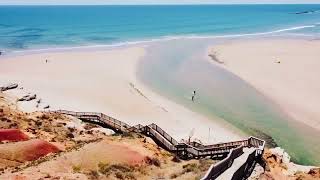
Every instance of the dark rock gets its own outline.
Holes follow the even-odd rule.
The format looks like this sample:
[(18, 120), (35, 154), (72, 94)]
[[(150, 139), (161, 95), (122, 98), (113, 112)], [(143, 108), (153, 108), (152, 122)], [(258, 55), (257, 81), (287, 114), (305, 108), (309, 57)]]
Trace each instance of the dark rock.
[(6, 86), (0, 87), (0, 91), (5, 91), (17, 88), (18, 86), (18, 84), (14, 83), (12, 84), (10, 84)]
[(74, 135), (72, 133), (68, 133), (65, 135), (69, 138), (74, 138)]
[(36, 121), (35, 124), (37, 126), (41, 126), (42, 124), (42, 122), (38, 121)]

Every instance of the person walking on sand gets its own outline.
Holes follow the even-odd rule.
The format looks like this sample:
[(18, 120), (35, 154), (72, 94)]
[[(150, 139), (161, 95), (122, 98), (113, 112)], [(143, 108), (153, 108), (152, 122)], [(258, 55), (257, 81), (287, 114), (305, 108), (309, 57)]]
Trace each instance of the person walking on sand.
[(196, 91), (194, 89), (192, 97), (192, 101), (194, 102), (195, 94), (196, 96)]

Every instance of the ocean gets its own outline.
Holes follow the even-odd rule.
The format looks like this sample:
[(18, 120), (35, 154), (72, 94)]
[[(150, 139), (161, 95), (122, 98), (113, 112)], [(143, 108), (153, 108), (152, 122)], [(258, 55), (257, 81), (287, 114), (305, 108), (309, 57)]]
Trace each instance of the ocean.
[[(118, 45), (143, 42), (185, 37), (194, 38), (208, 37), (243, 36), (250, 34), (258, 34), (281, 33), (294, 34), (304, 36), (317, 36), (320, 32), (320, 5), (193, 5), (177, 6), (179, 5), (145, 6), (139, 6), (0, 6), (0, 48), (4, 51), (8, 51), (32, 49), (83, 46), (106, 45)], [(304, 11), (313, 11), (308, 13)]]
[[(320, 165), (320, 138), (314, 138), (320, 135), (302, 124), (290, 123), (290, 118), (277, 109), (276, 105), (238, 77), (220, 68), (211, 66), (198, 59), (202, 58), (207, 46), (229, 38), (255, 37), (271, 36), (319, 39), (320, 31), (320, 5), (205, 5), (161, 6), (0, 6), (0, 50), (6, 54), (17, 52), (31, 52), (40, 50), (65, 49), (72, 49), (92, 47), (116, 47), (128, 45), (151, 43), (147, 50), (147, 54), (141, 62), (138, 77), (154, 91), (195, 111), (214, 119), (219, 118), (226, 123), (231, 124), (238, 130), (248, 135), (252, 135), (267, 139), (270, 146), (281, 146), (292, 156), (292, 160), (301, 164)], [(195, 86), (202, 96), (196, 105), (189, 103), (190, 90)], [(185, 69), (184, 73), (179, 74), (181, 69)]]

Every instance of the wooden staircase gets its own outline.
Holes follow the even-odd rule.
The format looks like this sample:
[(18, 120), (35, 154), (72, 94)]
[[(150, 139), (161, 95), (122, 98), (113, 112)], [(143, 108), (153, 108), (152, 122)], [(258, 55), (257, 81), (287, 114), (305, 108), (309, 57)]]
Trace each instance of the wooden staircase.
[[(231, 167), (235, 159), (243, 154), (243, 148), (250, 148), (254, 149), (254, 159), (258, 159), (262, 156), (264, 149), (265, 141), (254, 137), (250, 137), (244, 140), (216, 144), (206, 145), (196, 142), (179, 142), (154, 123), (144, 126), (140, 124), (133, 126), (131, 126), (121, 121), (115, 119), (102, 113), (90, 112), (77, 112), (62, 110), (56, 111), (49, 111), (56, 113), (73, 116), (87, 122), (98, 124), (102, 126), (113, 130), (118, 133), (127, 133), (134, 132), (143, 134), (153, 139), (158, 145), (167, 150), (175, 154), (183, 159), (197, 159), (207, 157), (219, 159), (224, 159), (216, 164), (211, 166), (206, 175), (201, 179), (205, 180), (214, 179), (218, 177), (229, 168)], [(245, 172), (242, 167), (241, 172), (244, 172), (240, 175), (245, 176)], [(239, 173), (238, 171), (234, 171), (234, 174)], [(252, 158), (252, 154), (250, 157)]]

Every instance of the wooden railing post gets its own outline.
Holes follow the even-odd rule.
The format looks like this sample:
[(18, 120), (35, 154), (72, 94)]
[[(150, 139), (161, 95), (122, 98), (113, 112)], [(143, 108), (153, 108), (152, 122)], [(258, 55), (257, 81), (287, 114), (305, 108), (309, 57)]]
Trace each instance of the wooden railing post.
[(162, 143), (163, 146), (171, 151), (175, 151), (182, 156), (189, 156), (189, 154), (197, 158), (201, 156), (212, 156), (216, 154), (220, 154), (229, 152), (228, 157), (223, 160), (224, 163), (220, 163), (218, 167), (214, 166), (210, 168), (208, 173), (210, 177), (209, 179), (212, 179), (211, 176), (217, 177), (215, 173), (220, 173), (230, 166), (231, 166), (234, 160), (242, 151), (242, 147), (253, 147), (257, 148), (254, 154), (256, 158), (262, 154), (264, 149), (265, 141), (259, 139), (254, 137), (251, 137), (246, 140), (238, 141), (209, 145), (202, 145), (201, 143), (191, 142), (190, 144), (184, 143), (179, 143), (163, 130), (154, 123), (148, 126), (144, 126), (136, 125), (139, 127), (132, 126), (103, 114), (104, 113), (98, 113), (74, 112), (70, 111), (58, 110), (57, 113), (75, 116), (79, 118), (86, 119), (90, 121), (95, 122), (105, 123), (112, 128), (119, 131), (123, 132), (127, 130), (137, 130), (138, 133), (142, 131), (146, 134)]

